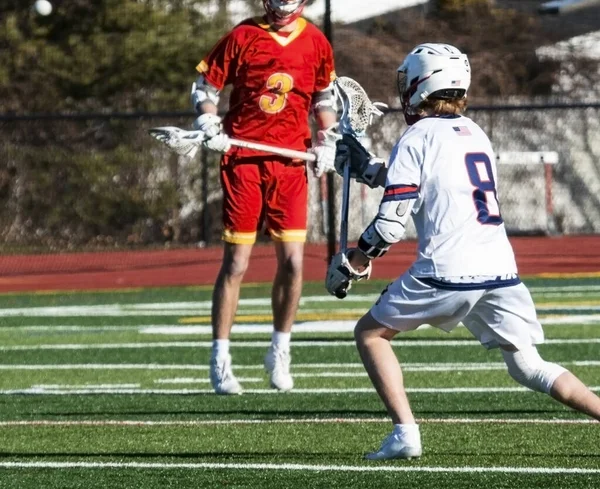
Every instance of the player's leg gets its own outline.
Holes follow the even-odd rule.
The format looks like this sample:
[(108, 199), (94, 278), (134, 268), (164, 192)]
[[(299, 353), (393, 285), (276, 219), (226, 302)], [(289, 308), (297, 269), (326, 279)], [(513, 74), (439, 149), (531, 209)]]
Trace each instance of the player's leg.
[(431, 324), (449, 332), (466, 315), (473, 301), (473, 293), (463, 294), (458, 297), (456, 292), (435, 289), (406, 273), (385, 289), (380, 298), (367, 314), (360, 320), (355, 329), (355, 339), (362, 361), (375, 388), (387, 409), (394, 425), (393, 431), (384, 441), (378, 451), (367, 455), (368, 459), (377, 460), (399, 458), (410, 458), (420, 456), (422, 450), (419, 429), (414, 417), (404, 388), (401, 368), (391, 345), (391, 339), (399, 332), (413, 330), (422, 324)]
[(576, 377), (562, 366), (542, 359), (535, 345), (543, 342), (543, 330), (536, 316), (535, 308), (529, 292), (522, 283), (516, 286), (496, 289), (486, 293), (464, 321), (466, 327), (487, 347), (499, 346), (511, 377), (522, 385), (535, 391), (545, 393), (567, 406), (600, 420), (600, 399), (592, 392)]
[(512, 346), (501, 345), (502, 354), (507, 365), (509, 374), (519, 383), (535, 391), (546, 393), (566, 406), (600, 420), (600, 399), (573, 374), (560, 365), (543, 360), (534, 346), (516, 348)]
[(231, 366), (231, 356), (229, 352), (230, 342), (230, 335), (238, 304), (241, 285), (244, 274), (247, 269), (252, 248), (252, 244), (234, 244), (225, 242), (222, 265), (213, 290), (212, 301), (212, 322), (213, 344), (211, 356), (211, 382), (217, 394), (239, 394), (242, 390), (240, 385), (233, 373)]
[(274, 242), (277, 260), (277, 269), (272, 290), (272, 305), (274, 320), (274, 331), (282, 333), (290, 333), (295, 319), (302, 290), (303, 260), (304, 242)]
[(282, 391), (287, 391), (293, 389), (293, 379), (290, 372), (291, 356), (290, 350), (291, 332), (295, 319), (302, 290), (302, 269), (304, 244), (296, 242), (276, 242), (275, 246), (278, 266), (275, 277), (272, 290), (272, 304), (274, 327), (272, 338), (272, 343), (265, 357), (265, 367), (270, 376), (270, 382), (272, 387)]
[(248, 267), (262, 205), (259, 171), (256, 165), (248, 164), (236, 165), (234, 160), (224, 157), (221, 167), (221, 179), (224, 193), (223, 210), (224, 229), (222, 238), (225, 243), (222, 264), (214, 287), (212, 299), (212, 321), (213, 343), (210, 365), (210, 376), (212, 385), (217, 394), (240, 394), (242, 389), (232, 371), (229, 339), (237, 308), (242, 281)]
[(305, 164), (293, 164), (276, 160), (265, 163), (263, 177), (265, 183), (266, 217), (267, 226), (275, 247), (277, 266), (272, 289), (272, 304), (274, 323), (272, 343), (265, 357), (265, 367), (270, 376), (271, 387), (284, 391), (293, 389), (293, 379), (290, 372), (291, 357), (290, 348), (291, 331), (295, 320), (302, 289), (303, 256), (306, 234), (307, 182)]
[(566, 371), (554, 381), (549, 394), (556, 400), (573, 409), (590, 416), (600, 421), (600, 398), (587, 387), (582, 381), (569, 371)]
[(374, 319), (369, 311), (360, 319), (355, 328), (354, 335), (359, 354), (371, 381), (383, 402), (394, 425), (403, 424), (416, 424), (404, 387), (403, 376), (400, 365), (390, 343), (393, 338), (398, 332), (382, 325)]

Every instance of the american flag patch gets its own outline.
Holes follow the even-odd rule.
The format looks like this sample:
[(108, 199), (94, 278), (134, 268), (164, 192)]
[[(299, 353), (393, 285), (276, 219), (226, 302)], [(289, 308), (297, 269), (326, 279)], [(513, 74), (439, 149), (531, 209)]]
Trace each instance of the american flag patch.
[(461, 81), (459, 80), (452, 80), (451, 82), (451, 86), (461, 86)]
[(464, 126), (454, 126), (453, 129), (457, 135), (462, 136), (470, 136), (472, 135), (468, 127)]

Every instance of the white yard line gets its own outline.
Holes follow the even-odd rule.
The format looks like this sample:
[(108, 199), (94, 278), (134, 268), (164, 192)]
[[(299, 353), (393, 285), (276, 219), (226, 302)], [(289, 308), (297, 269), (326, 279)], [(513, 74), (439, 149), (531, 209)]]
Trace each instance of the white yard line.
[(591, 293), (595, 292), (600, 291), (600, 285), (573, 285), (569, 286), (547, 286), (549, 287), (535, 286), (529, 287), (529, 291), (533, 294), (538, 294), (543, 295), (549, 293)]
[[(164, 302), (143, 303), (60, 306), (5, 308), (0, 309), (0, 317), (61, 317), (136, 316), (190, 316), (208, 314), (212, 305), (210, 300), (204, 301)], [(560, 298), (574, 294), (594, 293), (600, 290), (600, 286), (531, 287), (530, 292), (549, 298), (553, 297)], [(270, 313), (271, 298), (258, 298), (246, 299), (242, 298), (239, 302), (239, 313), (256, 314), (263, 312)], [(344, 301), (344, 310), (355, 308), (365, 309), (364, 305), (372, 303), (378, 298), (380, 294), (349, 295)], [(329, 295), (303, 296), (300, 301), (300, 306), (304, 312), (311, 312), (310, 304), (340, 304), (339, 299)], [(538, 311), (549, 311), (565, 309), (574, 310), (594, 310), (600, 311), (600, 306), (594, 305), (585, 306), (579, 305), (571, 306), (567, 304), (553, 305), (548, 306), (538, 305)], [(263, 311), (259, 310), (245, 310), (246, 307), (264, 307), (268, 308)], [(323, 308), (313, 308), (313, 312), (332, 312)], [(364, 304), (360, 308), (357, 304)]]
[[(23, 326), (0, 326), (0, 332), (20, 333), (25, 332), (90, 332), (88, 333), (111, 331), (139, 331), (143, 327), (154, 327), (153, 325), (143, 326), (133, 326), (129, 325), (125, 326), (118, 326), (108, 325), (104, 326), (82, 325), (27, 325)], [(172, 327), (172, 325), (158, 325), (158, 327)]]
[[(170, 378), (168, 379), (160, 379), (154, 380), (155, 383), (160, 384), (198, 384), (196, 383), (206, 384), (210, 383), (210, 378)], [(239, 382), (246, 383), (257, 383), (264, 382), (265, 378), (245, 377), (236, 377)]]
[(94, 390), (101, 389), (99, 390), (116, 389), (138, 389), (142, 386), (139, 384), (95, 384), (97, 385), (89, 384), (82, 384), (78, 385), (70, 384), (38, 384), (30, 386), (32, 389), (53, 390), (60, 390), (69, 389), (78, 390), (85, 389)]
[[(212, 306), (212, 301), (198, 301), (194, 302), (137, 303), (133, 304), (112, 304), (77, 306), (24, 307), (20, 308), (0, 308), (0, 317), (13, 317), (17, 316), (40, 317), (114, 316), (173, 315), (197, 315), (203, 312), (207, 314)], [(300, 306), (304, 308), (312, 303), (340, 303), (338, 298), (327, 295), (320, 296), (306, 296), (300, 299)], [(239, 301), (239, 314), (245, 306), (271, 306), (271, 298), (265, 298), (243, 299)], [(373, 302), (380, 294), (360, 295), (350, 296), (344, 301), (345, 305), (360, 302)], [(257, 313), (261, 311), (254, 310), (247, 313)]]
[[(39, 426), (59, 427), (66, 426), (129, 426), (133, 427), (174, 426), (207, 426), (230, 425), (245, 425), (300, 424), (387, 424), (391, 421), (387, 418), (291, 418), (285, 419), (278, 418), (274, 419), (229, 419), (207, 420), (162, 420), (158, 421), (140, 420), (28, 420), (0, 421), (0, 427)], [(596, 420), (584, 419), (549, 419), (491, 418), (421, 418), (416, 421), (421, 424), (538, 424), (559, 425), (598, 424)]]
[(544, 474), (578, 474), (585, 475), (600, 474), (600, 469), (564, 467), (517, 467), (513, 466), (501, 467), (453, 467), (431, 466), (395, 465), (306, 465), (302, 464), (242, 463), (190, 463), (112, 462), (62, 462), (39, 461), (35, 462), (0, 462), (0, 468), (13, 469), (21, 468), (26, 469), (38, 468), (44, 469), (177, 469), (204, 470), (208, 469), (217, 470), (262, 470), (285, 471), (324, 472), (395, 472), (408, 473), (412, 472), (429, 473), (463, 473)]
[[(0, 346), (0, 351), (25, 351), (48, 350), (85, 350), (108, 349), (143, 349), (166, 348), (212, 348), (212, 341), (202, 341), (194, 342), (177, 341), (173, 342), (155, 342), (82, 344), (78, 343), (57, 344), (23, 345)], [(461, 347), (481, 344), (475, 340), (401, 340), (392, 342), (394, 346), (405, 348), (410, 347)], [(351, 340), (323, 341), (301, 341), (293, 341), (293, 347), (324, 347), (355, 346), (355, 342)], [(595, 344), (600, 343), (600, 338), (578, 338), (574, 339), (547, 339), (544, 344), (560, 345), (575, 344)], [(233, 341), (231, 347), (236, 348), (265, 348), (271, 345), (271, 341)]]
[[(322, 321), (308, 321), (299, 323), (294, 326), (294, 334), (309, 333), (352, 333), (356, 325), (356, 320), (324, 320)], [(139, 331), (142, 334), (167, 335), (198, 335), (205, 334), (207, 335), (212, 333), (212, 327), (200, 325), (190, 326), (152, 326), (140, 326)], [(543, 325), (600, 325), (600, 314), (593, 314), (589, 315), (569, 315), (538, 318)], [(233, 330), (233, 335), (238, 334), (268, 334), (272, 333), (273, 329), (272, 325), (266, 324), (236, 324)], [(424, 326), (419, 329), (422, 329), (430, 326)]]
[(538, 317), (538, 319), (542, 325), (571, 325), (575, 326), (584, 325), (600, 325), (600, 314), (580, 315), (571, 315), (567, 314), (565, 315), (560, 315), (544, 317)]
[[(182, 370), (197, 371), (208, 371), (210, 366), (203, 364), (0, 364), (0, 370), (24, 370), (34, 371), (57, 370), (152, 370), (178, 371)], [(414, 363), (402, 363), (403, 370), (408, 371), (475, 371), (502, 370), (506, 368), (504, 362), (475, 362), (453, 363), (426, 363), (416, 362)], [(292, 369), (297, 376), (297, 370), (312, 369), (364, 369), (363, 365), (359, 363), (292, 363)], [(585, 360), (583, 361), (574, 361), (560, 362), (565, 366), (592, 367), (600, 367), (600, 360)], [(264, 366), (260, 364), (253, 365), (235, 365), (235, 370), (264, 370)]]
[[(212, 389), (71, 389), (66, 390), (58, 389), (41, 389), (30, 388), (24, 389), (0, 390), (0, 395), (86, 395), (109, 394), (134, 395), (216, 395)], [(472, 393), (531, 393), (532, 391), (524, 387), (452, 387), (446, 388), (433, 387), (429, 388), (406, 388), (407, 393), (457, 394)], [(283, 394), (274, 389), (244, 389), (244, 393), (249, 394), (282, 395), (305, 394), (317, 395), (332, 394), (375, 394), (374, 388), (312, 388), (294, 389)], [(593, 391), (600, 391), (600, 386), (588, 387)]]
[[(97, 326), (75, 325), (39, 325), (17, 326), (0, 326), (0, 332), (20, 333), (33, 331), (40, 332), (76, 332), (90, 333), (110, 331), (115, 332), (137, 332), (141, 334), (158, 335), (208, 335), (212, 333), (212, 326), (202, 325), (195, 325), (185, 326), (174, 324), (150, 324), (133, 326), (129, 325), (119, 326), (115, 325)], [(297, 323), (294, 327), (294, 334), (311, 333), (352, 333), (357, 322), (353, 320), (323, 320), (321, 321), (306, 321)], [(542, 316), (538, 318), (543, 325), (570, 325), (574, 326), (585, 325), (600, 325), (600, 314), (590, 314), (588, 315), (556, 315), (546, 317)], [(234, 325), (232, 333), (234, 337), (239, 334), (270, 334), (273, 330), (272, 325), (259, 323), (240, 323)], [(421, 329), (428, 327), (424, 325)]]

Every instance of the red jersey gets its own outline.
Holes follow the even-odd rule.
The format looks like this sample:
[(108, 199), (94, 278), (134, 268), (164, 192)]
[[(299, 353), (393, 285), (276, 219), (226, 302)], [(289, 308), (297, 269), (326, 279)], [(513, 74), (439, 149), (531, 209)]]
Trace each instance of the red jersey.
[[(230, 83), (233, 87), (229, 104), (229, 110), (224, 119), (224, 131), (231, 137), (303, 151), (310, 147), (311, 137), (308, 121), (312, 97), (315, 92), (326, 89), (335, 78), (332, 48), (323, 33), (313, 25), (300, 18), (296, 29), (290, 33), (278, 33), (260, 18), (245, 20), (219, 41), (213, 49), (196, 68), (208, 82), (219, 90)], [(256, 156), (265, 154), (243, 148), (232, 148), (235, 156)]]

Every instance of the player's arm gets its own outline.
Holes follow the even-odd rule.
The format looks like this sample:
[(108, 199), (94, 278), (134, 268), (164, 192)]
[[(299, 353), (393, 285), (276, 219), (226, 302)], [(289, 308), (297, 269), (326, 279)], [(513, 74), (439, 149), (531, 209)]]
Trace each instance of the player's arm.
[(363, 183), (372, 188), (385, 187), (387, 175), (387, 167), (384, 159), (379, 158), (368, 152), (354, 136), (345, 133), (337, 142), (336, 155), (334, 164), (337, 172), (343, 176), (345, 166), (349, 164), (350, 173), (350, 177), (356, 179), (359, 183)]
[(319, 130), (326, 130), (336, 124), (337, 120), (337, 103), (335, 94), (332, 83), (324, 89), (315, 92), (312, 97), (311, 108), (315, 118)]
[(217, 109), (220, 98), (220, 90), (207, 81), (205, 76), (201, 74), (192, 85), (191, 98), (192, 106), (196, 113), (200, 115), (208, 113), (217, 115)]
[(312, 167), (315, 177), (319, 178), (324, 173), (336, 170), (334, 165), (336, 150), (336, 143), (340, 136), (337, 131), (337, 108), (336, 97), (331, 83), (327, 88), (314, 93), (312, 99), (311, 109), (318, 127), (316, 143), (310, 150), (317, 158)]
[(406, 224), (418, 195), (418, 185), (392, 185), (387, 187), (383, 198), (376, 216), (362, 234), (358, 243), (358, 249), (362, 255), (361, 260), (371, 260), (383, 256), (393, 244), (399, 242), (405, 233)]
[[(421, 167), (423, 159), (423, 136), (418, 130), (407, 131), (393, 150), (390, 159), (389, 167), (381, 167), (372, 181), (379, 183), (383, 178), (385, 190), (376, 216), (361, 236), (358, 243), (359, 254), (354, 261), (372, 260), (384, 255), (392, 245), (400, 241), (405, 233), (405, 227), (415, 203), (419, 196), (421, 176)], [(363, 179), (373, 166), (371, 157), (367, 162), (369, 168), (362, 170)], [(364, 162), (368, 159), (363, 148), (362, 153), (357, 159), (362, 160), (361, 169), (365, 166)]]
[[(328, 271), (326, 283), (327, 290), (338, 297), (343, 298), (353, 282), (370, 276), (371, 261), (384, 255), (392, 245), (401, 240), (405, 233), (406, 224), (419, 196), (421, 173), (422, 154), (420, 134), (416, 132), (397, 144), (392, 153), (389, 166), (380, 168), (378, 172), (385, 173), (384, 194), (376, 216), (359, 238), (358, 247), (341, 252), (334, 257)], [(361, 159), (370, 162), (368, 153), (361, 145)], [(379, 181), (383, 176), (376, 176), (373, 181)], [(364, 170), (361, 177), (365, 177)], [(353, 158), (351, 153), (348, 157)]]
[(323, 173), (335, 171), (334, 163), (336, 148), (336, 142), (340, 137), (337, 131), (337, 101), (333, 86), (333, 81), (336, 77), (334, 69), (333, 52), (330, 44), (323, 36), (319, 41), (320, 57), (321, 61), (317, 69), (315, 85), (315, 91), (312, 95), (311, 110), (317, 124), (318, 130), (316, 143), (310, 150), (318, 158), (313, 164), (313, 172), (316, 177), (320, 177)]
[(204, 140), (203, 145), (207, 148), (216, 152), (225, 153), (230, 149), (231, 145), (229, 141), (229, 137), (223, 131), (221, 117), (217, 115), (219, 98), (219, 90), (208, 82), (204, 76), (200, 75), (197, 80), (193, 83), (191, 97), (192, 104), (198, 116), (193, 123), (193, 129), (204, 132)]
[[(405, 228), (418, 194), (418, 187), (414, 185), (392, 185), (385, 193), (376, 216), (360, 237), (357, 247), (341, 252), (334, 256), (328, 270), (326, 282), (326, 287), (329, 292), (339, 298), (344, 298), (351, 286), (352, 282), (369, 278), (371, 271), (371, 261), (384, 255), (392, 245), (400, 241), (405, 232)], [(400, 194), (395, 194), (398, 189), (402, 190)], [(403, 196), (399, 199), (397, 195)]]
[(196, 68), (199, 73), (198, 79), (192, 84), (191, 103), (198, 116), (193, 124), (194, 129), (202, 131), (205, 136), (204, 146), (212, 150), (224, 153), (228, 151), (230, 147), (228, 136), (223, 132), (221, 118), (217, 115), (221, 89), (228, 83), (236, 57), (237, 47), (237, 41), (234, 31), (221, 39), (209, 54), (200, 62)]

